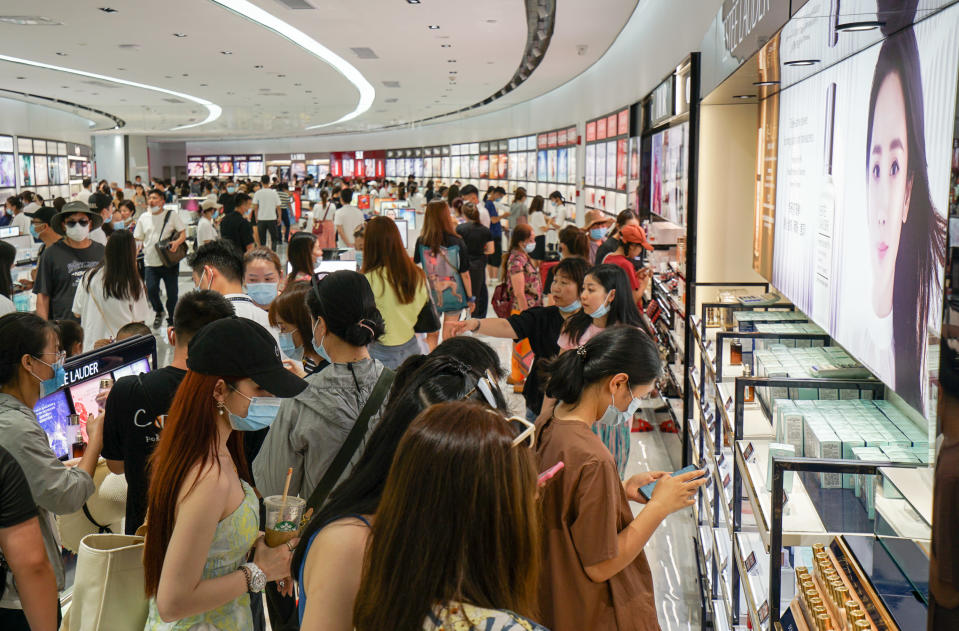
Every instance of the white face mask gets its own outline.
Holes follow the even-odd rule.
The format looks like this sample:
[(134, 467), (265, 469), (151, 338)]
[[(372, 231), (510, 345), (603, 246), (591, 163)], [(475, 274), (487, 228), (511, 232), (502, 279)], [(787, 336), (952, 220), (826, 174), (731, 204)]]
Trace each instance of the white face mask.
[(84, 225), (76, 224), (77, 225), (67, 227), (65, 231), (66, 236), (71, 240), (77, 242), (81, 242), (87, 239), (90, 231), (89, 224), (85, 226)]

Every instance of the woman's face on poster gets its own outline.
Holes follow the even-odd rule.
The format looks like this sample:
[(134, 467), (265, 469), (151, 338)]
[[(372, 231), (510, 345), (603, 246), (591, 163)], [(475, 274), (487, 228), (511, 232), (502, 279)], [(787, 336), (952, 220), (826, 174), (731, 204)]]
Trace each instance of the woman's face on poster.
[(867, 194), (867, 215), (871, 261), (873, 272), (873, 308), (878, 317), (887, 317), (892, 309), (894, 274), (902, 228), (907, 218), (912, 182), (908, 175), (908, 142), (905, 105), (902, 84), (897, 74), (890, 74), (883, 81), (876, 100), (869, 151)]

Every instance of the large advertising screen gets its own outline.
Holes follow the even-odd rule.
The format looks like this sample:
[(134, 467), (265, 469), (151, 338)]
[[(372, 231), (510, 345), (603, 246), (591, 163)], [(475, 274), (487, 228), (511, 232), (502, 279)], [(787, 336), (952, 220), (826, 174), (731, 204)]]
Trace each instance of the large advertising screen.
[(650, 167), (650, 211), (678, 225), (686, 225), (686, 204), (687, 198), (689, 123), (685, 122), (655, 134), (652, 138)]
[[(889, 19), (883, 29), (888, 38), (782, 91), (780, 101), (776, 210), (773, 257), (773, 284), (917, 410), (930, 417), (930, 379), (939, 361), (929, 341), (940, 329), (945, 231), (959, 59), (959, 5), (955, 5), (907, 28)], [(808, 36), (797, 25), (782, 32), (782, 50)]]

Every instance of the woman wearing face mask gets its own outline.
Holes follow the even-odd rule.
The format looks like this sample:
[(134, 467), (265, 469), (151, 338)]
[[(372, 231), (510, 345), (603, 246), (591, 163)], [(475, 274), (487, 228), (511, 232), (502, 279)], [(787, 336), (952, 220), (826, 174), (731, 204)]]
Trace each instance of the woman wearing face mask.
[(84, 352), (92, 350), (96, 342), (103, 339), (114, 340), (120, 328), (131, 322), (144, 322), (149, 318), (150, 310), (145, 288), (136, 268), (136, 242), (129, 230), (117, 230), (108, 238), (104, 259), (86, 274), (79, 283), (74, 298), (72, 311), (84, 327)]
[(260, 247), (248, 251), (243, 258), (244, 274), (243, 278), (244, 290), (254, 303), (263, 310), (267, 310), (285, 285), (282, 273), (281, 263), (278, 255), (269, 248)]
[[(609, 327), (621, 324), (641, 328), (641, 318), (635, 303), (632, 299), (632, 293), (625, 272), (616, 265), (597, 265), (586, 275), (581, 296), (582, 310), (565, 322), (558, 343), (562, 351), (578, 348)], [(594, 429), (613, 455), (621, 476), (625, 474), (630, 448), (631, 419), (616, 426), (599, 425)], [(542, 414), (548, 414), (555, 403), (548, 398)]]
[(119, 211), (119, 220), (114, 223), (114, 229), (117, 230), (125, 229), (132, 232), (135, 228), (136, 209), (134, 202), (130, 200), (126, 200), (120, 204)]
[(584, 231), (589, 237), (589, 262), (595, 262), (598, 250), (606, 237), (609, 227), (613, 223), (613, 219), (598, 210), (590, 210), (586, 212), (585, 219)]
[(526, 414), (529, 421), (537, 418), (541, 411), (543, 400), (540, 365), (542, 361), (556, 356), (560, 351), (558, 340), (564, 323), (581, 309), (579, 297), (583, 289), (584, 278), (589, 268), (585, 260), (578, 258), (570, 258), (562, 261), (556, 266), (551, 296), (552, 306), (532, 307), (507, 319), (493, 318), (461, 321), (454, 324), (452, 329), (454, 336), (469, 332), (495, 337), (516, 340), (526, 338), (529, 342), (534, 359), (523, 388), (523, 395), (526, 401)]
[(314, 234), (300, 231), (296, 233), (290, 241), (288, 248), (288, 262), (291, 268), (286, 280), (287, 285), (296, 282), (308, 282), (312, 279), (318, 258), (322, 258), (322, 251), (318, 252), (321, 256), (317, 257), (317, 238)]
[(273, 300), (269, 308), (269, 320), (271, 325), (279, 329), (279, 345), (283, 355), (296, 363), (294, 372), (303, 377), (314, 374), (329, 364), (322, 358), (313, 346), (311, 315), (306, 304), (306, 299), (311, 287), (311, 283), (294, 283)]
[[(56, 326), (31, 313), (11, 313), (0, 318), (0, 442), (23, 469), (40, 514), (40, 526), (47, 556), (54, 569), (59, 591), (65, 588), (65, 573), (54, 520), (54, 515), (69, 514), (80, 510), (95, 489), (92, 477), (102, 448), (102, 416), (89, 421), (86, 426), (89, 441), (83, 457), (72, 467), (65, 466), (51, 449), (50, 440), (39, 424), (33, 410), (39, 399), (63, 387), (66, 379)], [(0, 619), (17, 621), (17, 611), (22, 608), (12, 575), (8, 575), (6, 588), (0, 603)], [(24, 617), (18, 626), (4, 625), (4, 629), (29, 629)], [(49, 602), (49, 607), (58, 608), (55, 598)], [(66, 449), (66, 440), (64, 436), (59, 444)]]
[[(268, 427), (274, 420), (281, 397), (296, 396), (307, 384), (283, 368), (274, 339), (262, 326), (241, 318), (226, 318), (204, 326), (189, 343), (188, 371), (177, 390), (153, 458), (148, 501), (148, 524), (143, 558), (146, 590), (150, 599), (147, 629), (182, 630), (213, 627), (221, 631), (238, 631), (253, 628), (249, 593), (260, 594), (268, 581), (281, 581), (280, 589), (291, 593), (293, 585), (288, 576), (291, 552), (296, 542), (269, 549), (258, 536), (259, 510), (243, 451), (243, 433)], [(251, 548), (254, 552), (252, 562), (246, 562)]]
[(12, 301), (13, 293), (13, 284), (11, 270), (14, 264), (16, 256), (16, 248), (12, 245), (5, 241), (0, 241), (0, 316), (16, 311), (16, 307)]
[[(541, 490), (544, 568), (540, 578), (539, 600), (543, 623), (554, 631), (659, 631), (651, 571), (642, 549), (662, 521), (670, 514), (694, 504), (697, 489), (705, 483), (700, 470), (672, 478), (665, 472), (641, 473), (622, 483), (613, 458), (594, 433), (596, 425), (623, 425), (642, 398), (649, 394), (662, 369), (657, 345), (643, 332), (630, 327), (613, 327), (575, 349), (565, 352), (547, 366), (551, 376), (546, 394), (560, 402), (548, 419), (538, 427), (536, 445), (540, 471), (563, 461), (565, 466), (558, 479)], [(641, 486), (658, 480), (648, 504), (638, 492)], [(644, 509), (634, 518), (628, 501), (646, 503)]]
[(7, 198), (4, 207), (4, 211), (0, 217), (0, 227), (4, 227), (11, 224), (14, 216), (23, 206), (23, 204), (19, 197), (12, 196)]
[(611, 230), (605, 234), (605, 239), (598, 248), (595, 253), (594, 260), (597, 265), (605, 262), (605, 257), (609, 254), (615, 252), (622, 244), (621, 235), (624, 228), (631, 225), (640, 228), (640, 223), (637, 217), (632, 210), (627, 209), (620, 212), (616, 217), (615, 224)]
[(408, 356), (421, 353), (414, 329), (419, 315), (429, 301), (425, 274), (411, 259), (404, 248), (397, 224), (388, 217), (373, 217), (365, 226), (362, 272), (369, 282), (376, 300), (376, 305), (384, 320), (386, 332), (380, 339), (370, 345), (369, 351), (371, 356), (380, 361), (388, 368), (395, 370)]
[[(265, 496), (283, 493), (287, 469), (292, 466), (293, 472), (289, 493), (308, 498), (323, 477), (344, 442), (385, 369), (382, 363), (370, 357), (367, 347), (383, 335), (384, 325), (368, 281), (359, 272), (338, 271), (314, 283), (305, 300), (313, 318), (312, 343), (320, 356), (330, 362), (329, 366), (306, 378), (310, 386), (294, 399), (285, 401), (253, 465), (258, 490)], [(379, 421), (380, 415), (379, 410), (370, 417), (367, 437)], [(349, 461), (354, 464), (362, 449), (362, 443)]]
[(333, 223), (336, 207), (330, 199), (328, 190), (324, 188), (320, 193), (320, 201), (314, 204), (311, 213), (312, 224), (311, 231), (317, 236), (321, 249), (330, 249), (335, 248), (336, 230)]
[[(530, 224), (519, 224), (512, 230), (509, 248), (501, 270), (500, 282), (507, 282), (512, 302), (511, 313), (515, 315), (532, 307), (542, 306), (542, 286), (538, 270), (530, 256), (536, 246), (533, 231)], [(528, 340), (522, 339), (514, 344), (511, 376), (508, 382), (514, 385), (514, 390), (520, 391), (530, 369), (533, 357)]]
[(201, 209), (200, 217), (197, 225), (196, 234), (196, 246), (199, 247), (210, 241), (217, 239), (219, 236), (213, 222), (216, 211), (215, 206), (207, 206)]

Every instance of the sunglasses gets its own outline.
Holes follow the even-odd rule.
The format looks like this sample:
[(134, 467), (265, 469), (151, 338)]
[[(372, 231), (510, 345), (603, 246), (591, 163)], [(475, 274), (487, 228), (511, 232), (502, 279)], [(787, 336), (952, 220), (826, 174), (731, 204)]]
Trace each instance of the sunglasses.
[[(478, 393), (482, 394), (483, 399), (494, 411), (499, 409), (498, 401), (505, 400), (498, 385), (496, 376), (488, 369), (484, 376), (479, 379), (474, 387), (463, 396), (463, 400), (471, 399)], [(515, 447), (527, 441), (527, 447), (531, 449), (535, 447), (535, 425), (523, 418), (515, 416), (504, 419), (516, 435), (511, 445)], [(499, 397), (495, 396), (498, 392)]]
[(85, 227), (89, 225), (89, 220), (70, 220), (63, 223), (68, 227), (74, 227), (78, 225)]

